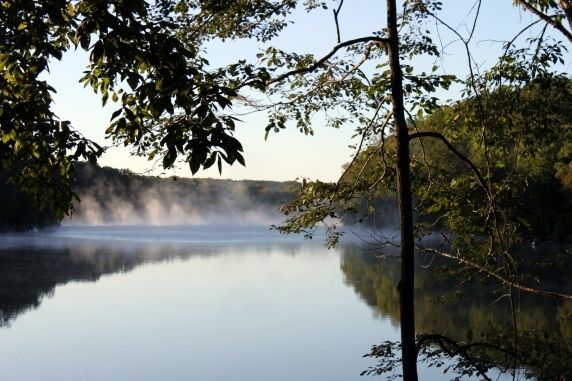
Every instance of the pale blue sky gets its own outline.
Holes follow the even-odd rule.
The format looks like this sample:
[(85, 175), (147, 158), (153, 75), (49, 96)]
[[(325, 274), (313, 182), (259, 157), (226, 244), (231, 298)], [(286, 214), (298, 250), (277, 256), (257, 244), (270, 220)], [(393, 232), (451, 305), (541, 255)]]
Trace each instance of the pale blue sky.
[[(224, 167), (222, 178), (241, 179), (291, 180), (302, 177), (334, 182), (341, 173), (341, 166), (350, 160), (352, 151), (348, 146), (354, 131), (349, 127), (338, 130), (321, 127), (316, 119), (314, 136), (305, 136), (294, 128), (270, 135), (268, 141), (264, 140), (265, 115), (261, 114), (242, 118), (244, 122), (237, 126), (236, 136), (242, 143), (245, 149), (246, 168), (238, 165)], [(109, 141), (104, 141), (104, 132), (115, 105), (102, 109), (99, 97), (78, 83), (86, 61), (86, 54), (77, 52), (69, 54), (51, 66), (51, 82), (58, 92), (55, 96), (54, 109), (61, 118), (68, 120), (87, 137), (93, 139), (103, 145), (110, 145)], [(493, 40), (507, 40), (533, 19), (530, 15), (514, 8), (511, 0), (483, 0), (480, 19), (472, 48), (477, 63), (483, 67), (493, 64), (500, 51), (500, 44)], [(292, 18), (295, 23), (290, 27), (272, 44), (286, 50), (311, 52), (319, 56), (328, 52), (336, 42), (335, 27), (331, 10), (314, 12), (309, 15), (298, 11)], [(340, 18), (342, 40), (366, 35), (385, 26), (384, 0), (346, 0)], [(209, 59), (215, 67), (241, 58), (250, 58), (265, 46), (253, 41), (241, 41), (222, 44), (213, 44), (209, 49)], [(143, 172), (153, 165), (145, 159), (130, 157), (127, 149), (121, 147), (110, 151), (101, 159), (100, 164), (120, 168), (129, 168), (137, 172)], [(452, 26), (463, 28), (463, 24), (470, 21), (470, 14), (474, 0), (443, 0), (444, 6), (441, 16)], [(443, 65), (445, 72), (463, 76), (466, 72), (466, 59), (460, 43), (454, 43), (447, 47)], [(166, 172), (170, 175), (191, 176), (190, 172), (182, 163), (178, 169)], [(221, 177), (216, 169), (198, 172), (197, 177)], [(454, 37), (444, 29), (440, 28), (442, 42), (451, 42)], [(442, 94), (454, 98), (454, 94)]]

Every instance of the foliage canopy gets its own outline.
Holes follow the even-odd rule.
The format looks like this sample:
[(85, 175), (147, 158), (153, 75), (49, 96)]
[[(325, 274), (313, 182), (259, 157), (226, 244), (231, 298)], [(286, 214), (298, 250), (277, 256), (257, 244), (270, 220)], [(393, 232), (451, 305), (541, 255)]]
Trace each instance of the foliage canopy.
[[(154, 2), (113, 0), (54, 1), (42, 2), (20, 0), (0, 2), (0, 29), (3, 35), (0, 45), (0, 165), (11, 181), (33, 195), (38, 204), (52, 207), (60, 215), (70, 212), (73, 196), (71, 188), (74, 164), (79, 160), (96, 161), (104, 149), (77, 132), (69, 121), (61, 120), (52, 110), (52, 95), (55, 90), (44, 78), (52, 61), (59, 60), (71, 49), (82, 49), (90, 54), (81, 82), (100, 95), (103, 105), (110, 100), (118, 105), (106, 130), (107, 135), (124, 145), (134, 147), (136, 153), (160, 158), (165, 169), (172, 166), (179, 157), (186, 162), (193, 173), (216, 164), (221, 171), (222, 162), (244, 164), (241, 144), (233, 136), (236, 119), (225, 113), (243, 83), (262, 84), (269, 73), (241, 62), (226, 68), (213, 69), (205, 57), (203, 43), (214, 38), (236, 38), (251, 37), (265, 40), (272, 37), (287, 24), (283, 19), (295, 5), (296, 1), (224, 2), (163, 0)], [(317, 6), (309, 1), (308, 7)]]

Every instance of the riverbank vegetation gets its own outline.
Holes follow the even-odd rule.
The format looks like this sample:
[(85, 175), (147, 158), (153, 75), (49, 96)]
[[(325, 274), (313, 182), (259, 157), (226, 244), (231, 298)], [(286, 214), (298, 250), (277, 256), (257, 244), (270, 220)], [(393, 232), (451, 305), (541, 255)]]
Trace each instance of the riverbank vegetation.
[[(415, 139), (411, 141), (412, 182), (419, 228), (425, 227), (428, 233), (444, 229), (454, 237), (461, 237), (470, 234), (484, 234), (486, 214), (480, 208), (486, 201), (477, 177), (472, 172), (469, 162), (479, 168), (486, 168), (488, 160), (491, 167), (490, 181), (496, 185), (495, 193), (503, 220), (498, 222), (506, 225), (505, 230), (515, 232), (514, 242), (563, 241), (572, 239), (572, 142), (572, 79), (563, 77), (540, 79), (522, 88), (503, 87), (490, 94), (481, 94), (486, 104), (491, 137), (486, 147), (481, 144), (481, 131), (478, 127), (479, 99), (463, 100), (409, 120), (410, 128), (428, 135), (443, 136), (447, 143), (455, 147), (458, 154), (453, 153), (440, 139), (421, 140)], [(362, 220), (367, 224), (382, 229), (396, 225), (394, 179), (389, 176), (387, 180), (361, 190), (353, 202), (347, 202), (342, 219), (350, 222)], [(342, 181), (349, 183), (364, 182), (372, 185), (383, 170), (394, 166), (394, 156), (387, 153), (395, 151), (395, 136), (388, 136), (383, 139), (378, 139), (365, 148), (347, 168)], [(460, 161), (458, 153), (465, 159)]]

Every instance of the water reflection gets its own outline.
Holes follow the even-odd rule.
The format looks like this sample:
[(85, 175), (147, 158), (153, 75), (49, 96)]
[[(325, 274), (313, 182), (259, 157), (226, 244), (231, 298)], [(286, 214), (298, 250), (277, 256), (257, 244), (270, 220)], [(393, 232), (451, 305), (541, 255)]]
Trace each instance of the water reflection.
[[(0, 381), (23, 380), (150, 380), (307, 381), (326, 379), (333, 381), (358, 381), (360, 372), (372, 364), (372, 360), (361, 357), (374, 341), (398, 337), (398, 331), (384, 322), (372, 318), (370, 311), (343, 282), (339, 266), (339, 250), (327, 251), (317, 242), (289, 241), (280, 236), (269, 235), (267, 229), (239, 232), (223, 229), (213, 233), (201, 230), (178, 234), (142, 229), (142, 244), (137, 243), (137, 232), (84, 231), (80, 230), (57, 232), (51, 236), (11, 237), (3, 241), (0, 257), (2, 299), (0, 303), (5, 319), (11, 325), (0, 330)], [(156, 238), (164, 241), (158, 244), (148, 243)]]
[(52, 296), (55, 287), (72, 281), (95, 282), (103, 275), (130, 271), (138, 266), (148, 263), (217, 255), (228, 251), (230, 245), (235, 252), (255, 251), (268, 253), (279, 247), (282, 253), (293, 256), (300, 251), (301, 243), (271, 235), (266, 228), (240, 227), (135, 227), (131, 226), (115, 227), (103, 227), (69, 227), (41, 233), (34, 233), (0, 236), (0, 327), (6, 326), (20, 314), (31, 308), (37, 308), (44, 298)]
[[(0, 330), (0, 380), (40, 380), (58, 374), (57, 380), (74, 380), (88, 368), (92, 379), (180, 380), (185, 379), (360, 380), (359, 373), (372, 365), (361, 357), (373, 344), (398, 339), (399, 311), (396, 286), (399, 276), (399, 262), (365, 255), (351, 244), (328, 252), (320, 244), (269, 234), (267, 228), (159, 228), (125, 227), (69, 228), (47, 233), (0, 237), (0, 324), (5, 327)], [(491, 304), (499, 295), (494, 286), (436, 275), (433, 267), (417, 272), (416, 286), (417, 325), (419, 332), (438, 332), (455, 339), (465, 339), (469, 333), (498, 332), (510, 325), (509, 308), (503, 299)], [(559, 348), (549, 362), (567, 365), (572, 347), (572, 303), (523, 296), (520, 305), (519, 323), (522, 330), (555, 333), (560, 341), (547, 348)], [(566, 266), (557, 271), (549, 270), (554, 287), (566, 279)], [(442, 380), (440, 370), (422, 369), (423, 380)], [(106, 369), (94, 369), (94, 357), (106, 363)], [(26, 366), (30, 361), (37, 365), (34, 369)]]
[[(434, 264), (427, 268), (418, 267), (416, 275), (415, 288), (416, 326), (418, 333), (438, 333), (457, 341), (466, 341), (468, 337), (475, 338), (481, 337), (486, 338), (494, 334), (511, 332), (513, 325), (510, 303), (497, 284), (440, 274), (440, 265)], [(531, 356), (527, 360), (533, 372), (539, 367), (543, 369), (558, 366), (564, 374), (572, 374), (572, 304), (570, 300), (554, 299), (526, 294), (516, 294), (518, 326), (519, 331), (528, 335), (529, 343), (521, 343), (522, 356)], [(346, 283), (353, 288), (363, 301), (372, 307), (378, 317), (390, 319), (394, 325), (399, 325), (399, 312), (398, 293), (396, 289), (400, 274), (399, 262), (392, 259), (379, 259), (349, 246), (344, 249), (340, 264)], [(565, 289), (570, 286), (569, 279), (559, 270), (545, 269), (539, 276), (550, 280), (550, 286), (556, 289)], [(538, 377), (543, 371), (536, 370)], [(511, 340), (510, 334), (506, 340)]]

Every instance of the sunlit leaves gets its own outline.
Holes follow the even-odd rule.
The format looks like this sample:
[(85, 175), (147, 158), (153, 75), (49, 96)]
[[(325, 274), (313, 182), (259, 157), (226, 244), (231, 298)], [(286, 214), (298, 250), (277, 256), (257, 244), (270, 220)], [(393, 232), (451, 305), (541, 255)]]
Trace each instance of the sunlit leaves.
[(279, 1), (273, 0), (255, 1), (244, 0), (234, 1), (207, 1), (186, 0), (177, 2), (175, 9), (186, 19), (183, 31), (189, 35), (203, 39), (219, 38), (223, 40), (242, 38), (255, 38), (261, 41), (267, 41), (276, 36), (288, 24), (287, 17), (296, 5), (296, 0)]
[(525, 45), (517, 48), (510, 44), (505, 44), (505, 52), (500, 58), (497, 64), (484, 74), (485, 80), (501, 83), (507, 83), (514, 86), (521, 86), (533, 81), (554, 76), (559, 72), (554, 67), (564, 63), (564, 55), (567, 51), (567, 48), (562, 42), (542, 36), (528, 39)]
[(282, 18), (288, 14), (295, 2), (222, 2), (160, 1), (152, 4), (144, 1), (106, 1), (84, 0), (76, 2), (59, 0), (48, 2), (3, 2), (0, 18), (4, 39), (0, 49), (0, 90), (3, 166), (23, 188), (33, 193), (38, 190), (32, 185), (59, 179), (49, 186), (62, 197), (50, 201), (50, 192), (43, 192), (46, 203), (52, 203), (63, 212), (68, 212), (73, 195), (70, 186), (73, 179), (73, 164), (80, 159), (95, 161), (102, 152), (101, 148), (75, 132), (67, 121), (60, 121), (51, 110), (51, 86), (37, 77), (47, 70), (50, 58), (60, 59), (71, 46), (89, 52), (89, 63), (80, 81), (101, 96), (103, 106), (111, 101), (118, 106), (108, 126), (101, 126), (111, 138), (133, 148), (139, 155), (160, 156), (164, 167), (173, 166), (179, 159), (187, 163), (193, 173), (216, 164), (221, 171), (223, 162), (244, 164), (241, 144), (232, 136), (235, 120), (225, 114), (243, 82), (249, 81), (260, 86), (269, 78), (268, 71), (240, 62), (226, 69), (211, 69), (202, 55), (201, 43), (212, 38), (256, 37), (263, 39), (273, 37), (285, 24)]
[(60, 59), (69, 46), (68, 37), (69, 28), (74, 25), (73, 14), (66, 1), (54, 1), (50, 2), (4, 2), (0, 14), (0, 22), (4, 35), (0, 50), (0, 131), (2, 136), (0, 154), (0, 170), (12, 177), (11, 181), (32, 195), (38, 205), (53, 208), (59, 216), (68, 211), (73, 197), (69, 184), (73, 176), (73, 163), (80, 159), (94, 161), (101, 152), (101, 148), (71, 129), (68, 121), (60, 121), (50, 108), (52, 100), (51, 95), (54, 91), (51, 86), (39, 77), (48, 67), (48, 62), (50, 58)]

